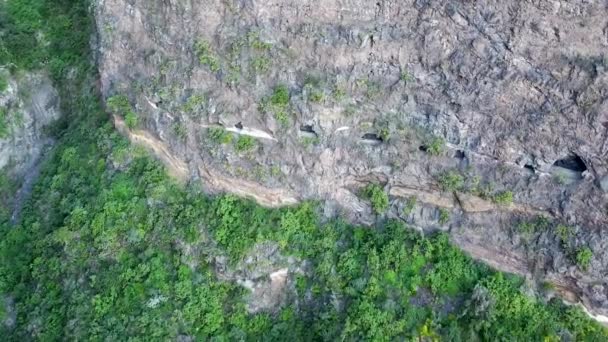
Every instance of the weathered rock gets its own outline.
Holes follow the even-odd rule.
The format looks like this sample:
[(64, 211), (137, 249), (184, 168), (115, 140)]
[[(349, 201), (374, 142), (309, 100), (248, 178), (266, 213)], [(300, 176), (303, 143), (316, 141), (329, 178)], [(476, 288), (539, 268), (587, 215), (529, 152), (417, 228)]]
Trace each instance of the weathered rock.
[[(31, 169), (32, 165), (36, 162), (44, 148), (51, 140), (43, 129), (60, 117), (58, 94), (49, 78), (42, 74), (36, 73), (25, 73), (17, 79), (9, 77), (8, 88), (0, 94), (0, 110), (3, 111), (2, 124), (6, 126), (6, 132), (0, 134), (0, 169), (8, 167), (11, 173), (21, 175)], [(0, 72), (5, 73), (1, 68)]]
[[(200, 2), (99, 0), (95, 10), (99, 36), (98, 55), (103, 95), (127, 94), (140, 117), (140, 128), (124, 131), (132, 140), (148, 146), (184, 178), (201, 178), (211, 190), (234, 192), (273, 206), (308, 199), (327, 199), (326, 213), (342, 212), (356, 222), (373, 222), (370, 207), (355, 197), (359, 188), (370, 182), (380, 183), (393, 197), (392, 216), (404, 218), (397, 210), (407, 198), (417, 197), (416, 210), (405, 220), (426, 230), (437, 228), (437, 206), (451, 211), (450, 235), (464, 250), (500, 269), (549, 280), (561, 286), (565, 297), (584, 303), (591, 312), (608, 316), (608, 256), (606, 180), (608, 176), (608, 35), (608, 10), (602, 1), (538, 1), (532, 2), (448, 1), (284, 0), (234, 1), (208, 0)], [(539, 215), (574, 228), (568, 247), (575, 250), (587, 245), (594, 251), (590, 267), (585, 272), (574, 266), (570, 250), (564, 250), (554, 232), (556, 223), (527, 235), (517, 228), (523, 221), (533, 221)], [(439, 179), (445, 171), (454, 169), (463, 174), (462, 195), (442, 190)], [(289, 87), (289, 106), (272, 107), (268, 100), (279, 83)], [(436, 157), (423, 152), (434, 135), (446, 140), (446, 150)], [(210, 136), (210, 127), (220, 126), (235, 135), (232, 143), (223, 144)], [(499, 205), (483, 199), (511, 190), (515, 203)], [(236, 135), (253, 137), (258, 142), (249, 150), (236, 148)]]

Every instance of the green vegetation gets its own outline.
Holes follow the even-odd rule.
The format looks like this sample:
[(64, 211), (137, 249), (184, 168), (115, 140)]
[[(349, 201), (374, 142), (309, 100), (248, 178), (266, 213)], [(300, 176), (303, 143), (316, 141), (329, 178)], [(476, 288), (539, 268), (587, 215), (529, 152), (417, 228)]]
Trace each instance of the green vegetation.
[(8, 87), (8, 79), (4, 72), (3, 73), (1, 69), (0, 71), (0, 94), (4, 92)]
[(290, 121), (290, 117), (287, 112), (287, 111), (281, 109), (274, 112), (274, 116), (277, 121), (281, 126), (286, 127), (288, 126)]
[(239, 136), (235, 144), (235, 150), (239, 152), (248, 152), (254, 150), (257, 146), (257, 142), (253, 137), (245, 135), (239, 135)]
[(365, 97), (369, 100), (371, 101), (376, 100), (382, 95), (383, 89), (380, 83), (366, 79), (361, 79), (357, 81), (357, 85), (358, 87), (363, 89)]
[(222, 127), (211, 127), (208, 131), (208, 136), (209, 136), (211, 140), (217, 144), (229, 144), (231, 143), (233, 139), (233, 135)]
[(316, 103), (320, 103), (324, 101), (325, 96), (323, 91), (320, 86), (320, 81), (316, 79), (312, 78), (309, 78), (305, 84), (303, 89), (305, 90), (307, 95), (307, 99), (311, 102)]
[(304, 136), (306, 137), (300, 137), (300, 139), (299, 140), (301, 144), (307, 148), (308, 148), (319, 143), (319, 138), (317, 137), (310, 137)]
[(434, 156), (438, 156), (442, 154), (444, 150), (445, 142), (442, 137), (433, 137), (426, 143), (425, 147), (425, 151), (430, 155)]
[(334, 100), (335, 101), (339, 102), (345, 99), (346, 95), (346, 91), (344, 87), (338, 84), (336, 84), (333, 89), (332, 92), (332, 96)]
[(508, 205), (513, 203), (513, 193), (510, 191), (504, 191), (493, 195), (492, 198), (493, 202), (500, 205)]
[(369, 184), (361, 190), (360, 196), (370, 201), (373, 209), (376, 214), (382, 214), (388, 209), (389, 205), (389, 200), (388, 196), (380, 185), (374, 184)]
[(272, 44), (261, 41), (259, 37), (259, 32), (252, 31), (247, 34), (247, 40), (250, 47), (256, 50), (261, 51), (266, 51), (271, 49), (272, 48)]
[(189, 97), (188, 98), (186, 102), (183, 106), (182, 108), (184, 112), (190, 113), (194, 113), (201, 109), (201, 108), (206, 102), (206, 97), (200, 94), (194, 94)]
[(565, 173), (561, 171), (558, 171), (553, 174), (552, 178), (555, 183), (559, 185), (563, 185), (566, 184), (567, 178), (566, 174)]
[[(95, 341), (140, 340), (163, 341), (184, 339), (221, 341), (414, 340), (477, 341), (552, 341), (556, 340), (601, 341), (608, 339), (608, 332), (585, 316), (578, 308), (565, 306), (555, 299), (546, 304), (521, 292), (522, 279), (494, 272), (478, 264), (451, 245), (445, 235), (423, 237), (398, 222), (382, 220), (375, 227), (356, 227), (339, 220), (321, 221), (318, 208), (310, 203), (279, 209), (262, 208), (249, 201), (230, 196), (209, 197), (193, 186), (186, 188), (171, 180), (159, 163), (133, 147), (114, 130), (92, 88), (87, 45), (90, 24), (86, 1), (48, 0), (13, 0), (0, 4), (1, 22), (9, 28), (0, 42), (0, 58), (18, 57), (24, 65), (35, 65), (45, 57), (51, 67), (77, 67), (69, 79), (56, 72), (64, 111), (70, 115), (61, 130), (17, 225), (10, 224), (8, 213), (0, 207), (0, 296), (15, 302), (1, 301), (0, 320), (14, 313), (15, 327), (0, 324), (0, 338), (5, 341), (56, 340)], [(295, 291), (276, 312), (247, 313), (245, 302), (247, 290), (232, 282), (218, 279), (216, 262), (226, 255), (232, 265), (241, 261), (258, 243), (275, 243), (283, 255), (291, 255), (310, 264), (306, 273), (295, 276)], [(114, 167), (118, 157), (122, 167)], [(50, 41), (37, 42), (41, 36)], [(1, 192), (12, 186), (0, 186)]]
[(125, 122), (126, 126), (130, 129), (133, 129), (137, 127), (138, 122), (138, 118), (136, 114), (134, 112), (130, 111), (125, 116)]
[(284, 127), (288, 126), (290, 122), (289, 107), (290, 101), (290, 97), (288, 88), (284, 85), (279, 85), (274, 88), (272, 95), (263, 99), (260, 105), (260, 111), (272, 114), (279, 124)]
[(378, 132), (378, 136), (383, 140), (381, 141), (385, 142), (385, 143), (389, 141), (391, 136), (391, 133), (389, 128), (385, 126), (386, 127), (381, 127)]
[(138, 118), (132, 107), (128, 98), (124, 95), (116, 95), (107, 99), (106, 103), (108, 110), (115, 114), (119, 115), (123, 117), (128, 128), (133, 129), (137, 126), (138, 122)]
[(556, 235), (563, 246), (566, 247), (569, 245), (570, 240), (574, 235), (574, 231), (572, 227), (561, 224), (556, 227)]
[(402, 214), (405, 216), (409, 216), (412, 212), (415, 207), (417, 199), (415, 196), (413, 196), (408, 198), (402, 210)]
[(0, 107), (0, 139), (3, 139), (9, 136), (10, 131), (9, 126), (8, 116), (6, 108), (4, 108)]
[(259, 57), (254, 57), (251, 61), (251, 65), (253, 69), (253, 70), (256, 74), (260, 74), (268, 72), (270, 69), (271, 64), (271, 60), (267, 57), (263, 56), (257, 56)]
[(284, 85), (280, 85), (276, 87), (275, 88), (271, 97), (270, 98), (270, 103), (275, 106), (284, 108), (284, 107), (288, 106), (290, 99), (289, 91), (287, 87)]
[(181, 122), (177, 122), (173, 124), (172, 125), (172, 130), (176, 137), (177, 137), (181, 140), (185, 140), (187, 138), (187, 134), (188, 132), (186, 126)]
[(443, 225), (449, 222), (450, 218), (450, 211), (444, 208), (440, 208), (439, 211), (439, 215), (438, 222), (442, 225)]
[(412, 75), (406, 70), (405, 70), (401, 72), (400, 76), (400, 80), (406, 83), (406, 84), (414, 81), (414, 79)]
[(543, 216), (538, 216), (532, 221), (524, 221), (520, 222), (517, 226), (517, 230), (521, 233), (527, 235), (536, 234), (534, 233), (539, 233), (548, 229), (551, 223), (547, 217)]
[(200, 64), (208, 67), (212, 72), (216, 72), (220, 70), (220, 63), (217, 57), (213, 54), (210, 43), (204, 40), (198, 40), (194, 45), (194, 51), (199, 60)]
[(456, 170), (451, 170), (446, 172), (442, 173), (438, 176), (438, 181), (440, 186), (443, 191), (453, 192), (457, 191), (461, 191), (464, 187), (464, 179), (462, 175)]
[(576, 263), (582, 270), (586, 271), (588, 268), (590, 264), (593, 254), (592, 250), (588, 247), (586, 247), (579, 249), (576, 253)]

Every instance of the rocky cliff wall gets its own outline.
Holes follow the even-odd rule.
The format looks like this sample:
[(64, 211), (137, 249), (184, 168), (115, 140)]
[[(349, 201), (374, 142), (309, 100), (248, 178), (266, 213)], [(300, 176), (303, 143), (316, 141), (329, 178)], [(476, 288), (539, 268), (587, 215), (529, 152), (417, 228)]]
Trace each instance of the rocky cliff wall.
[(446, 230), (460, 247), (494, 267), (553, 284), (558, 294), (573, 302), (582, 302), (592, 314), (608, 316), (608, 59), (608, 4), (604, 1), (504, 1), (222, 0), (188, 1), (97, 0), (95, 7), (98, 36), (97, 55), (103, 93), (120, 129), (133, 140), (149, 147), (183, 180), (203, 180), (210, 191), (227, 191), (251, 197), (268, 206), (286, 205), (309, 199), (324, 199), (326, 215), (340, 213), (357, 222), (372, 223), (377, 217), (368, 202), (359, 196), (362, 187), (378, 183), (391, 198), (387, 216), (398, 217), (425, 231)]
[(59, 96), (50, 79), (42, 72), (29, 72), (19, 71), (12, 75), (5, 69), (0, 69), (0, 191), (0, 199), (1, 211), (11, 216), (13, 221), (17, 221), (23, 200), (27, 198), (39, 171), (40, 160), (53, 142), (47, 128), (60, 117)]

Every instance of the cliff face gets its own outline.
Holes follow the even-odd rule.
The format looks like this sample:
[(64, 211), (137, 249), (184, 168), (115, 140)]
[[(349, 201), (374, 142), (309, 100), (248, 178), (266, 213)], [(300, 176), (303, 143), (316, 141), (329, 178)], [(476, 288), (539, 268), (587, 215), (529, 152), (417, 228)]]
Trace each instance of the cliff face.
[[(9, 198), (0, 197), (0, 204), (12, 213), (14, 221), (18, 215), (21, 203), (27, 196), (38, 171), (38, 164), (45, 151), (53, 141), (45, 129), (60, 117), (59, 102), (59, 96), (51, 81), (44, 73), (36, 72), (21, 72), (17, 75), (10, 75), (8, 70), (0, 69), (0, 80), (4, 80), (3, 85), (0, 90), (0, 186), (15, 187), (16, 193)], [(6, 184), (6, 180), (12, 184)], [(13, 194), (13, 190), (7, 193)]]
[(391, 197), (387, 216), (398, 217), (426, 231), (447, 230), (460, 248), (498, 268), (554, 284), (557, 293), (574, 302), (582, 302), (593, 314), (608, 316), (608, 121), (608, 9), (603, 1), (471, 2), (467, 1), (259, 0), (151, 1), (97, 0), (95, 9), (98, 35), (97, 45), (102, 91), (115, 115), (116, 125), (133, 140), (151, 148), (178, 178), (203, 181), (210, 191), (227, 191), (250, 197), (268, 206), (288, 205), (307, 199), (324, 199), (326, 215), (340, 213), (357, 222), (372, 223), (376, 216), (369, 204), (358, 196), (361, 188), (371, 183), (380, 184)]

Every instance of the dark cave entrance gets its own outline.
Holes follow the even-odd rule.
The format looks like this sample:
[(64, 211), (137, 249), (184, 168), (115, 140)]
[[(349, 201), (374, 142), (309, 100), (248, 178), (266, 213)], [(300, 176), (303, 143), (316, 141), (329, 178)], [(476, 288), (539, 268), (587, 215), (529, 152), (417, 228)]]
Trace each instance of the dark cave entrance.
[(557, 160), (552, 166), (563, 168), (572, 171), (580, 173), (587, 171), (587, 167), (584, 161), (576, 154), (572, 154), (565, 158)]
[(375, 133), (367, 133), (362, 136), (362, 138), (363, 142), (377, 144), (381, 143), (385, 140), (382, 139), (382, 137)]

